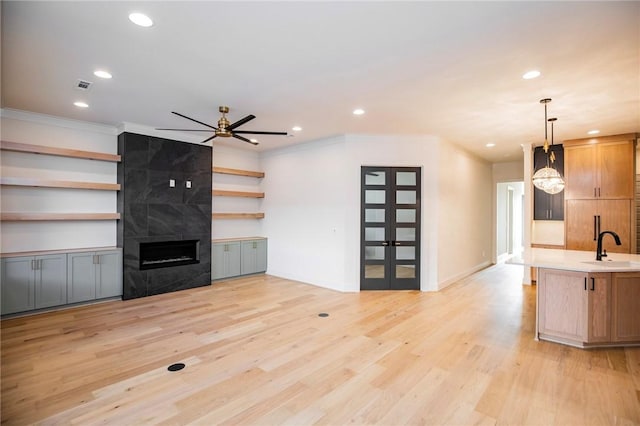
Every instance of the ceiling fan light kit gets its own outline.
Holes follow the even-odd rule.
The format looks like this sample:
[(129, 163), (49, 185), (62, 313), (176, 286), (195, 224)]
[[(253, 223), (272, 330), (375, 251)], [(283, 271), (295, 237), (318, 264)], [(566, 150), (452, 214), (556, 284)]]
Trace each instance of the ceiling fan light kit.
[(552, 99), (546, 98), (539, 101), (545, 106), (545, 138), (543, 147), (545, 152), (547, 155), (547, 162), (546, 166), (537, 170), (532, 177), (532, 182), (535, 187), (542, 190), (547, 193), (552, 194), (560, 193), (564, 188), (565, 184), (563, 178), (553, 165), (555, 161), (555, 154), (553, 151), (549, 152), (549, 147), (550, 147), (547, 136), (547, 122), (551, 121), (552, 131), (552, 141), (551, 145), (553, 145), (553, 126), (557, 118), (547, 119), (547, 105)]
[[(217, 123), (219, 127), (216, 127), (174, 111), (172, 113), (179, 116), (212, 129), (214, 132), (213, 136), (209, 137), (200, 143), (205, 143), (217, 137), (232, 137), (254, 145), (258, 145), (258, 142), (248, 139), (240, 134), (278, 135), (287, 136), (287, 132), (283, 132), (236, 130), (235, 129), (256, 118), (255, 116), (251, 114), (231, 124), (225, 115), (229, 112), (229, 107), (225, 106), (220, 106), (219, 111), (222, 115)], [(208, 131), (208, 129), (184, 129), (162, 128), (158, 128), (155, 130), (189, 131)]]

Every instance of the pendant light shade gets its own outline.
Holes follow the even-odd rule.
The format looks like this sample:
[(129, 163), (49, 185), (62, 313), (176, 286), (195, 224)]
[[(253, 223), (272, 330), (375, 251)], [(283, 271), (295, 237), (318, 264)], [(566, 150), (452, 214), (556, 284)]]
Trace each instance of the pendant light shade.
[(561, 192), (564, 188), (565, 183), (561, 175), (553, 166), (555, 158), (553, 151), (549, 152), (549, 145), (547, 137), (547, 121), (551, 121), (552, 125), (552, 141), (551, 145), (553, 145), (553, 122), (557, 119), (554, 118), (547, 120), (547, 105), (552, 99), (543, 99), (539, 102), (544, 104), (545, 108), (545, 135), (544, 150), (547, 155), (547, 162), (546, 166), (537, 170), (532, 177), (532, 182), (535, 187), (549, 194), (556, 194)]

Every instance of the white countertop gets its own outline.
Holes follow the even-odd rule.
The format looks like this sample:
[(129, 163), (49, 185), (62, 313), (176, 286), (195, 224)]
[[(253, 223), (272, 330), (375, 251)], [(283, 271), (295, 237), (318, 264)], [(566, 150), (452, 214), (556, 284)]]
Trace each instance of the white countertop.
[(510, 259), (509, 263), (518, 264), (522, 264), (526, 266), (584, 272), (627, 272), (640, 271), (640, 255), (633, 254), (611, 253), (601, 261), (596, 261), (596, 255), (595, 251), (582, 251), (551, 249), (530, 248), (524, 251), (522, 257)]

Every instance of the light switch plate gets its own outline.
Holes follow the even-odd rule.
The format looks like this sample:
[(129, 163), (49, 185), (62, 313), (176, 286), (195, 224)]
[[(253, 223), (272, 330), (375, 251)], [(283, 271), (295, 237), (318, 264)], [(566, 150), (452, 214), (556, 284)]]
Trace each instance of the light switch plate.
[(175, 187), (175, 181), (174, 179), (170, 179), (169, 182), (169, 187)]
[(190, 189), (192, 186), (191, 181), (187, 180), (186, 183), (186, 188)]

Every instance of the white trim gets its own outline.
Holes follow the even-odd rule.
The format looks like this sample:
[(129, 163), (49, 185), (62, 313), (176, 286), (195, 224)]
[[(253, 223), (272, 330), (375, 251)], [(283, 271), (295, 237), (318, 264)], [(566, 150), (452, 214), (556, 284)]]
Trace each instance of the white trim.
[(437, 292), (439, 291), (477, 272), (488, 267), (492, 264), (490, 261), (485, 261), (471, 268), (466, 271), (461, 272), (439, 283), (438, 284)]
[(5, 118), (18, 120), (47, 125), (74, 129), (78, 130), (87, 131), (109, 135), (118, 135), (117, 128), (118, 127), (101, 124), (77, 120), (64, 118), (48, 115), (20, 110), (6, 108), (2, 108), (0, 111), (0, 117)]

